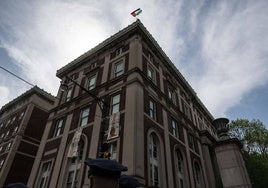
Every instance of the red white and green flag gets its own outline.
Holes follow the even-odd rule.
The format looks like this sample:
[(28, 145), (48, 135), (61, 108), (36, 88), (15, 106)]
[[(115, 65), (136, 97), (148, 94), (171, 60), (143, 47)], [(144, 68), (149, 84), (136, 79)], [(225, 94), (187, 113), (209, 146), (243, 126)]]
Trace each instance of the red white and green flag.
[(134, 18), (135, 17), (141, 13), (142, 11), (139, 7), (138, 9), (132, 12), (131, 14)]

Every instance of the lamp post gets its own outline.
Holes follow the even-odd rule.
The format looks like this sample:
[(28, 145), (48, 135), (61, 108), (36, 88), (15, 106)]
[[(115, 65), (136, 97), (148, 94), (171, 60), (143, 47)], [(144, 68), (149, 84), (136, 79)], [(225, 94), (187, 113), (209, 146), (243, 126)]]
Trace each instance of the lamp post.
[(74, 84), (80, 88), (88, 94), (96, 101), (98, 105), (101, 110), (102, 115), (101, 118), (101, 123), (100, 139), (100, 145), (98, 151), (98, 156), (99, 158), (103, 158), (104, 157), (104, 153), (107, 149), (107, 143), (104, 143), (105, 125), (105, 119), (108, 111), (109, 105), (104, 101), (106, 100), (102, 99), (95, 95), (78, 83), (71, 78), (67, 76), (66, 75), (66, 80), (62, 81), (60, 87), (63, 91), (67, 91), (68, 90), (68, 86), (67, 81), (71, 81)]

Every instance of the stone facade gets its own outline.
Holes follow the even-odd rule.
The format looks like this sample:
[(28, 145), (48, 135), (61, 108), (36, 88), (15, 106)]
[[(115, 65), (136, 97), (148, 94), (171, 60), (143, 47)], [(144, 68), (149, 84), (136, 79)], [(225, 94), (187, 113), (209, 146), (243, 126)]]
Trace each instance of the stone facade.
[[(57, 96), (58, 100), (50, 113), (28, 182), (28, 187), (70, 187), (74, 185), (78, 187), (89, 187), (90, 181), (87, 176), (88, 167), (84, 163), (85, 159), (98, 157), (100, 150), (100, 136), (103, 129), (105, 131), (104, 142), (108, 144), (107, 151), (111, 153), (111, 158), (128, 167), (126, 174), (131, 175), (138, 179), (142, 187), (152, 187), (171, 188), (175, 187), (210, 188), (215, 187), (217, 178), (220, 174), (217, 165), (213, 145), (219, 137), (211, 123), (214, 119), (199, 99), (194, 91), (139, 20), (135, 22), (57, 71), (57, 76), (63, 81), (68, 82), (68, 89), (64, 91), (59, 88)], [(103, 119), (102, 112), (95, 99), (72, 82), (67, 80), (67, 76), (86, 89), (109, 104), (104, 120), (104, 127), (100, 126)], [(70, 152), (74, 149), (73, 135), (77, 135), (81, 131), (80, 141), (76, 143), (77, 156), (70, 156)]]
[(12, 101), (1, 108), (0, 113), (0, 188), (9, 183), (21, 182), (26, 184), (32, 168), (43, 133), (49, 113), (49, 110), (53, 107), (55, 98), (37, 87), (33, 87), (33, 88)]

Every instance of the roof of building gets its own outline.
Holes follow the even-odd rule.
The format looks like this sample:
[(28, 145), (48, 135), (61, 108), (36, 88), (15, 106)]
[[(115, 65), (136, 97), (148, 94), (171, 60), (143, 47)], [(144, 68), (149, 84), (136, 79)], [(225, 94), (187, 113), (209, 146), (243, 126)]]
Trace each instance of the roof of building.
[(48, 93), (44, 90), (38, 87), (39, 86), (35, 86), (33, 87), (25, 92), (25, 93), (22, 94), (8, 103), (3, 106), (2, 107), (0, 110), (0, 114), (4, 113), (4, 112), (17, 103), (22, 100), (34, 94), (36, 94), (52, 102), (56, 101), (55, 100), (55, 97), (49, 93)]
[(56, 75), (61, 78), (64, 74), (64, 72), (71, 70), (75, 67), (76, 67), (80, 66), (83, 62), (83, 60), (87, 58), (91, 55), (97, 52), (110, 44), (112, 44), (115, 40), (119, 39), (129, 33), (138, 30), (144, 34), (158, 51), (162, 57), (174, 70), (185, 85), (190, 91), (193, 95), (194, 99), (198, 102), (197, 103), (201, 105), (210, 117), (212, 121), (214, 118), (201, 101), (196, 94), (196, 93), (184, 77), (179, 71), (169, 58), (165, 53), (157, 42), (149, 32), (139, 19), (136, 19), (138, 20), (134, 22), (130, 25), (108, 38), (99, 44), (95, 47), (86, 52), (63, 67), (58, 70)]

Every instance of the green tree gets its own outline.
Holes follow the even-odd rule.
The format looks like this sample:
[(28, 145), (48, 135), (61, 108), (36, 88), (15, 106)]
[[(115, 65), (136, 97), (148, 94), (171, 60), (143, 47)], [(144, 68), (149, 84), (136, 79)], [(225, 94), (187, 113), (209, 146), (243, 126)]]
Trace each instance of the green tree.
[(238, 120), (233, 120), (229, 125), (230, 129), (229, 132), (229, 136), (238, 138), (243, 144), (246, 151), (250, 153), (256, 152), (264, 155), (268, 156), (268, 131), (260, 120), (256, 120), (254, 119), (250, 121), (246, 119), (236, 119)]
[(254, 120), (250, 121), (246, 119), (239, 119), (232, 121), (229, 125), (230, 130), (229, 131), (229, 136), (237, 138), (243, 143), (244, 147), (242, 152), (245, 162), (246, 166), (253, 188), (268, 188), (268, 131), (260, 120)]

